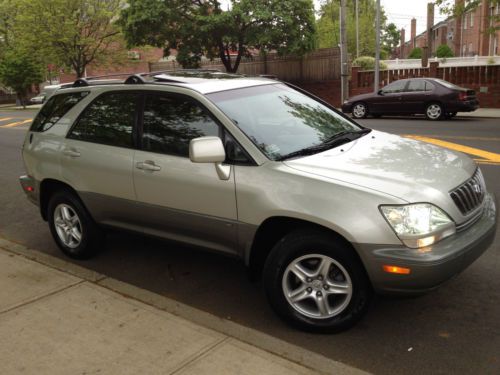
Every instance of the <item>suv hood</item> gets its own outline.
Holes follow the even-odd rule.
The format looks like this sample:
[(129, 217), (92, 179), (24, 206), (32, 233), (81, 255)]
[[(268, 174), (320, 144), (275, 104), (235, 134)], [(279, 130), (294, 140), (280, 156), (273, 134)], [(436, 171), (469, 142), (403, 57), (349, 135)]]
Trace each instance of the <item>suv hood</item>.
[(376, 131), (372, 132), (354, 141), (314, 155), (285, 161), (287, 166), (301, 171), (379, 191), (410, 202), (432, 202), (443, 198), (443, 193), (448, 197), (448, 192), (459, 185), (472, 176), (476, 168), (475, 162), (464, 154), (422, 142)]

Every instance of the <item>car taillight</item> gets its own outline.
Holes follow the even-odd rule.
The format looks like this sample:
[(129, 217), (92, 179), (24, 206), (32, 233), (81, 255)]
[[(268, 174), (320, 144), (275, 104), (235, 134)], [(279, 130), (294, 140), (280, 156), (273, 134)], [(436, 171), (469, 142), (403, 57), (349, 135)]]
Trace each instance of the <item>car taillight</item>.
[(464, 101), (467, 99), (467, 93), (465, 92), (459, 92), (459, 100)]

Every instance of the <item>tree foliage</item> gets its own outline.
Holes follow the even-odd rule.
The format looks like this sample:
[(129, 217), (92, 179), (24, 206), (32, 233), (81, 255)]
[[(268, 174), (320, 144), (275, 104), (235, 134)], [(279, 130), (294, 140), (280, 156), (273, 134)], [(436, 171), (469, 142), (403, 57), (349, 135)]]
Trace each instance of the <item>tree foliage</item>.
[[(320, 48), (326, 48), (336, 46), (340, 43), (340, 27), (339, 23), (340, 3), (338, 0), (327, 0), (322, 3), (319, 13), (319, 19), (317, 20), (318, 36), (318, 43)], [(375, 29), (376, 21), (376, 0), (359, 0), (358, 6), (359, 38), (359, 52), (360, 56), (375, 56), (375, 45), (376, 33)], [(392, 49), (398, 45), (400, 36), (399, 32), (394, 24), (390, 24), (386, 26), (386, 17), (382, 8), (381, 11), (381, 56), (384, 57), (391, 53)], [(356, 10), (354, 1), (347, 1), (347, 6), (346, 19), (347, 47), (349, 55), (356, 56)]]
[(257, 49), (262, 53), (276, 51), (281, 54), (290, 53), (300, 55), (314, 48), (315, 24), (312, 0), (232, 0), (227, 10), (222, 9), (220, 2), (216, 0), (129, 0), (129, 6), (121, 11), (120, 23), (129, 47), (148, 44), (163, 48), (167, 56), (172, 48), (177, 50), (177, 60), (185, 67), (197, 67), (202, 57), (214, 58), (219, 57), (228, 72), (236, 72), (243, 56), (250, 55), (251, 49)]
[(45, 59), (60, 66), (71, 67), (79, 77), (83, 76), (86, 67), (93, 62), (107, 63), (121, 50), (115, 46), (120, 42), (120, 32), (115, 23), (122, 5), (122, 0), (12, 0), (17, 2), (18, 8), (14, 28), (15, 37), (19, 44), (33, 53), (37, 53)]
[(423, 52), (421, 48), (419, 47), (417, 47), (412, 49), (408, 57), (410, 59), (421, 59), (422, 57)]
[[(375, 68), (375, 58), (370, 56), (361, 56), (353, 60), (352, 66), (358, 66), (363, 70), (374, 70)], [(387, 64), (380, 62), (380, 66), (379, 64), (380, 69), (387, 69)]]
[(25, 100), (31, 86), (41, 83), (43, 80), (43, 66), (27, 52), (13, 49), (6, 51), (0, 60), (0, 82), (16, 91), (18, 97), (23, 105), (25, 105)]
[(454, 54), (451, 48), (446, 44), (442, 44), (438, 46), (436, 50), (436, 56), (439, 58), (443, 58), (454, 57)]

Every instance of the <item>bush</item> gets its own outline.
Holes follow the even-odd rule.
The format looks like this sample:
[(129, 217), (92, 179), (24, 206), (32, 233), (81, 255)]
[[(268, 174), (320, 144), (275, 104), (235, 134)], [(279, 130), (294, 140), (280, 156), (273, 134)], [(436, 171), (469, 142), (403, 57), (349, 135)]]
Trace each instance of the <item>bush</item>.
[(439, 58), (443, 58), (454, 57), (454, 54), (450, 47), (446, 44), (443, 44), (439, 45), (436, 51), (436, 56)]
[[(354, 66), (358, 66), (363, 70), (374, 70), (375, 68), (375, 58), (374, 58), (370, 56), (360, 56), (353, 61), (352, 65)], [(380, 69), (387, 69), (387, 65), (385, 63), (381, 62), (380, 61), (380, 66), (379, 64)]]
[(410, 53), (408, 57), (410, 59), (421, 59), (422, 57), (423, 52), (421, 48), (417, 47), (410, 52)]

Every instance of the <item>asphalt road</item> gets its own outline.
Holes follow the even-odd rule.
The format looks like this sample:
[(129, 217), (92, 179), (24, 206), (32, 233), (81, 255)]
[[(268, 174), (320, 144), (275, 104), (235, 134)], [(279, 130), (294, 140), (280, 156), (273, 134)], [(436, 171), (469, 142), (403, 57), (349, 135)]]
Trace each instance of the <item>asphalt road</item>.
[[(466, 271), (436, 291), (418, 298), (376, 298), (367, 316), (353, 329), (337, 335), (308, 334), (294, 330), (283, 324), (269, 308), (260, 285), (248, 281), (243, 265), (237, 261), (173, 243), (165, 242), (124, 233), (111, 233), (108, 237), (108, 249), (93, 260), (75, 263), (209, 312), (217, 316), (249, 326), (344, 363), (373, 373), (424, 374), (500, 374), (500, 238), (498, 234), (494, 245)], [(1, 118), (14, 117), (25, 120), (31, 114), (27, 111), (19, 113), (0, 111), (0, 236), (39, 251), (62, 257), (52, 240), (47, 225), (40, 218), (37, 209), (26, 200), (16, 178), (24, 172), (20, 152), (20, 147), (28, 124), (3, 127), (10, 120), (2, 122)], [(473, 156), (484, 161), (500, 153), (500, 119), (459, 118), (449, 121), (433, 122), (412, 118), (368, 119), (362, 121), (366, 126), (396, 134), (421, 135), (431, 138), (492, 153)], [(489, 190), (500, 196), (500, 163), (481, 164)]]

